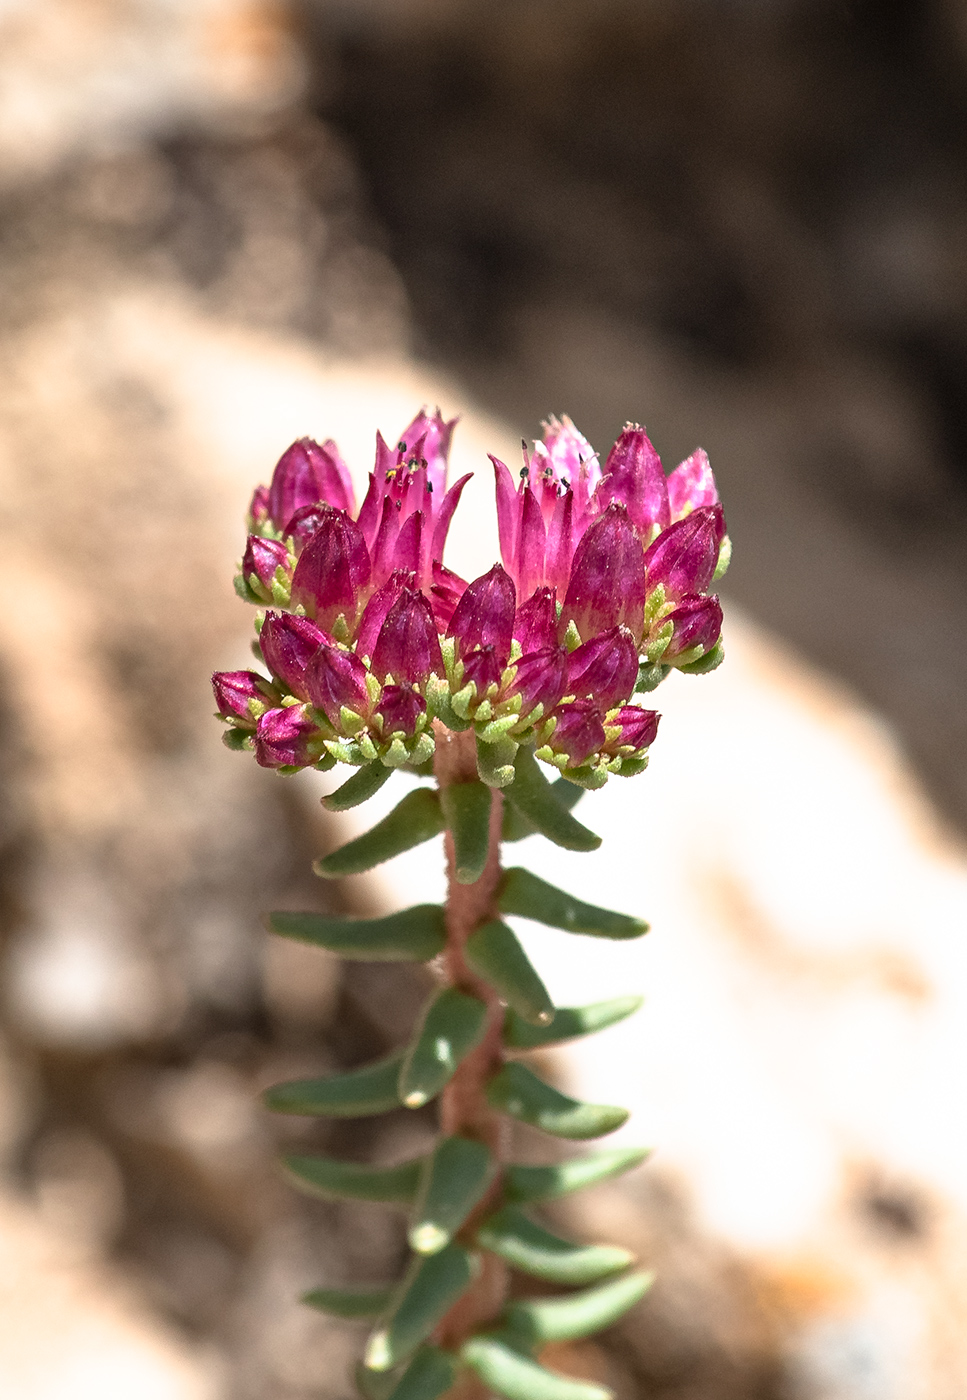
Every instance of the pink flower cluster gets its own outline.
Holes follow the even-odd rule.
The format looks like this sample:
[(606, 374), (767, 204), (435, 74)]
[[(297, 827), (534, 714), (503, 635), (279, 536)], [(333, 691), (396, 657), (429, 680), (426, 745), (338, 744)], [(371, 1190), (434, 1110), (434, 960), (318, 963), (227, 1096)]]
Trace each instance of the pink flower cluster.
[(600, 786), (612, 772), (629, 775), (643, 769), (660, 717), (632, 700), (655, 687), (672, 667), (691, 672), (709, 671), (721, 660), (721, 607), (708, 589), (728, 564), (728, 538), (707, 456), (699, 450), (667, 476), (643, 428), (627, 425), (601, 468), (593, 450), (568, 419), (550, 421), (515, 482), (508, 468), (494, 457), (501, 563), (469, 584), (442, 564), (448, 529), (468, 476), (447, 488), (447, 462), (453, 427), (437, 414), (419, 413), (392, 449), (378, 433), (375, 466), (358, 513), (350, 476), (334, 443), (300, 439), (282, 455), (268, 487), (257, 488), (250, 507), (250, 531), (235, 588), (244, 598), (269, 609), (259, 616), (259, 653), (271, 676), (248, 671), (215, 674), (213, 682), (219, 714), (230, 726), (226, 739), (234, 747), (254, 748), (258, 763), (286, 771), (344, 763), (423, 768), (434, 753), (433, 723), (476, 731), (481, 777), (500, 786), (513, 779), (513, 756), (521, 742), (583, 786)]

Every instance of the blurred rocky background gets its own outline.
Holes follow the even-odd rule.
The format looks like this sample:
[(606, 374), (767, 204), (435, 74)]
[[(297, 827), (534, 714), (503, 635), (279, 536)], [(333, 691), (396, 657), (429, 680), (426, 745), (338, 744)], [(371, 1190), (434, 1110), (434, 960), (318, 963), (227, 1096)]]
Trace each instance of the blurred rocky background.
[[(136, 1395), (158, 1400), (344, 1400), (357, 1334), (297, 1307), (301, 1287), (392, 1276), (402, 1253), (398, 1220), (296, 1199), (272, 1165), (282, 1139), (386, 1159), (415, 1150), (430, 1121), (409, 1113), (348, 1128), (269, 1124), (254, 1104), (259, 1087), (292, 1073), (359, 1062), (402, 1040), (423, 991), (420, 980), (268, 944), (258, 914), (272, 904), (374, 908), (404, 881), (330, 890), (308, 876), (309, 859), (336, 840), (306, 784), (285, 783), (220, 748), (206, 687), (211, 668), (245, 664), (248, 618), (229, 587), (248, 491), (296, 434), (334, 435), (362, 472), (375, 427), (400, 428), (424, 398), (470, 414), (461, 432), (469, 466), (564, 410), (604, 449), (628, 416), (644, 419), (669, 466), (701, 442), (714, 460), (737, 549), (725, 594), (755, 622), (736, 621), (733, 670), (668, 703), (669, 751), (712, 807), (731, 795), (698, 871), (679, 858), (663, 895), (640, 891), (657, 954), (621, 974), (650, 993), (665, 1040), (610, 1041), (612, 1064), (563, 1062), (557, 1071), (596, 1090), (615, 1063), (643, 1067), (628, 1091), (664, 1151), (636, 1186), (586, 1208), (616, 1238), (641, 1240), (665, 1282), (632, 1323), (560, 1365), (610, 1379), (624, 1400), (954, 1400), (965, 1393), (962, 1144), (955, 1130), (962, 1095), (964, 863), (955, 833), (967, 819), (967, 596), (962, 582), (967, 492), (967, 19), (953, 0), (353, 0), (7, 0), (0, 10), (0, 459), (8, 605), (0, 616), (0, 908), (3, 942), (0, 1390), (18, 1400)], [(706, 1184), (726, 1167), (702, 1133), (689, 1140), (665, 1105), (675, 1099), (718, 1132), (722, 1087), (680, 1068), (705, 1044), (689, 978), (664, 961), (659, 918), (718, 970), (716, 1035), (733, 1035), (732, 1092), (746, 1106), (743, 1169), (759, 1200), (805, 1156), (816, 1168), (777, 1231), (746, 1222)], [(885, 717), (917, 769), (916, 782), (857, 703), (763, 641), (755, 623), (772, 629)], [(656, 753), (655, 784), (680, 847), (694, 817)], [(605, 835), (626, 842), (642, 823), (623, 784)], [(782, 1102), (799, 1105), (783, 1147), (754, 1130)], [(865, 1073), (846, 1074), (845, 1020), (866, 1035)], [(710, 745), (698, 766), (675, 722), (676, 704)], [(685, 1027), (678, 1070), (660, 1060), (672, 1026)], [(810, 1056), (815, 1043), (838, 1047), (824, 1079)], [(751, 1036), (749, 1005), (784, 1011)], [(854, 1095), (829, 1108), (838, 1068)], [(950, 824), (942, 833), (917, 780)], [(773, 1068), (775, 1101), (756, 1075)]]

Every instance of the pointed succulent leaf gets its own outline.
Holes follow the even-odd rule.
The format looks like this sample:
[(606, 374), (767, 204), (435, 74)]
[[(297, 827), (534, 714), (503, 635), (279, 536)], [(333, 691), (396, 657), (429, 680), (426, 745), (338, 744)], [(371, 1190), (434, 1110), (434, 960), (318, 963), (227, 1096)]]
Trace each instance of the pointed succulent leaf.
[(489, 847), (489, 830), (492, 798), (490, 789), (479, 781), (453, 783), (443, 788), (440, 794), (442, 810), (454, 844), (455, 871), (457, 883), (471, 884), (478, 880), (486, 864)]
[(639, 1272), (631, 1274), (577, 1294), (561, 1298), (520, 1300), (510, 1305), (504, 1313), (508, 1324), (515, 1333), (526, 1336), (536, 1346), (555, 1341), (573, 1340), (585, 1337), (611, 1325), (645, 1295), (655, 1278), (652, 1273)]
[(393, 1294), (393, 1287), (380, 1288), (331, 1289), (327, 1288), (314, 1289), (302, 1294), (301, 1302), (319, 1310), (344, 1319), (369, 1319), (377, 1317), (386, 1311)]
[(518, 751), (518, 744), (507, 735), (498, 736), (495, 742), (488, 742), (478, 731), (476, 748), (477, 752), (477, 771), (481, 781), (491, 788), (503, 789), (515, 782), (515, 761)]
[(578, 1008), (556, 1008), (553, 1022), (547, 1026), (536, 1026), (528, 1023), (511, 1009), (507, 1012), (504, 1029), (504, 1043), (508, 1048), (522, 1050), (537, 1049), (575, 1039), (597, 1032), (621, 1021), (639, 1009), (643, 999), (638, 996), (628, 996), (601, 1002)]
[(444, 912), (441, 906), (426, 904), (411, 907), (387, 916), (371, 919), (341, 918), (306, 912), (276, 911), (268, 916), (268, 929), (283, 936), (322, 947), (349, 959), (363, 961), (427, 961), (437, 956), (445, 946)]
[(649, 1155), (648, 1149), (619, 1148), (603, 1150), (567, 1161), (545, 1166), (511, 1165), (506, 1172), (506, 1189), (509, 1200), (520, 1202), (539, 1202), (552, 1200), (622, 1174), (639, 1166)]
[(324, 1078), (293, 1081), (274, 1086), (264, 1092), (263, 1099), (268, 1109), (278, 1112), (330, 1117), (361, 1117), (379, 1114), (400, 1106), (397, 1087), (403, 1052), (395, 1052), (390, 1056), (344, 1074)]
[(461, 1349), (461, 1358), (479, 1377), (487, 1388), (506, 1400), (614, 1400), (613, 1391), (602, 1386), (569, 1378), (550, 1371), (511, 1348), (506, 1342), (495, 1337), (477, 1336), (470, 1339)]
[(571, 1098), (547, 1084), (522, 1063), (512, 1062), (505, 1065), (488, 1083), (487, 1099), (491, 1106), (557, 1137), (580, 1140), (596, 1138), (614, 1131), (629, 1119), (628, 1110), (614, 1106), (586, 1104)]
[(435, 1254), (447, 1246), (485, 1194), (495, 1175), (496, 1164), (487, 1148), (481, 1143), (457, 1135), (442, 1139), (425, 1164), (408, 1234), (409, 1243), (415, 1252), (425, 1255)]
[(413, 1041), (402, 1063), (399, 1080), (399, 1097), (407, 1107), (418, 1108), (437, 1095), (454, 1074), (462, 1059), (480, 1043), (486, 1029), (487, 1007), (480, 999), (449, 986), (436, 994), (428, 1004)]
[[(515, 842), (537, 833), (537, 829), (522, 812), (510, 802), (505, 802), (504, 807), (502, 835), (502, 842)], [(564, 778), (560, 778), (549, 785), (552, 795), (566, 811), (570, 811), (579, 801), (585, 790)]]
[(445, 1314), (472, 1282), (478, 1267), (474, 1257), (457, 1245), (451, 1244), (437, 1254), (415, 1259), (395, 1296), (389, 1316), (371, 1337), (365, 1353), (365, 1366), (374, 1371), (388, 1371), (409, 1357), (429, 1335)]
[(367, 832), (314, 863), (314, 871), (324, 878), (337, 878), (366, 871), (440, 834), (445, 823), (437, 794), (425, 788), (419, 788), (407, 794), (387, 816)]
[(477, 1232), (476, 1241), (480, 1246), (494, 1253), (518, 1270), (551, 1283), (576, 1286), (592, 1283), (627, 1267), (634, 1257), (630, 1252), (617, 1246), (582, 1246), (560, 1238), (533, 1221), (519, 1207), (507, 1206), (485, 1221)]
[(403, 1373), (403, 1368), (399, 1367), (389, 1372), (377, 1372), (369, 1369), (359, 1361), (354, 1369), (355, 1384), (361, 1396), (366, 1400), (390, 1400), (393, 1392)]
[(332, 812), (341, 812), (360, 805), (378, 792), (392, 774), (393, 770), (378, 762), (369, 764), (355, 772), (336, 790), (322, 799), (322, 804), (325, 809)]
[(643, 920), (588, 904), (562, 891), (523, 868), (516, 867), (507, 871), (503, 879), (498, 899), (498, 906), (502, 913), (521, 916), (570, 932), (621, 940), (639, 937), (648, 931), (648, 924)]
[(328, 1157), (291, 1155), (282, 1160), (293, 1185), (307, 1194), (330, 1200), (362, 1200), (410, 1207), (416, 1198), (424, 1163), (421, 1157), (390, 1167), (380, 1167), (341, 1161)]
[(437, 1400), (451, 1389), (456, 1375), (458, 1362), (453, 1354), (431, 1346), (425, 1346), (418, 1351), (388, 1396), (386, 1400)]
[(573, 818), (560, 802), (556, 791), (544, 776), (531, 748), (522, 746), (516, 755), (514, 780), (507, 793), (507, 798), (530, 822), (537, 831), (559, 846), (576, 851), (590, 851), (600, 847), (601, 839)]
[(525, 1019), (539, 1025), (551, 1024), (554, 1016), (553, 1004), (543, 983), (534, 969), (517, 937), (508, 926), (494, 919), (475, 931), (466, 942), (464, 953), (468, 965), (500, 994), (503, 999)]

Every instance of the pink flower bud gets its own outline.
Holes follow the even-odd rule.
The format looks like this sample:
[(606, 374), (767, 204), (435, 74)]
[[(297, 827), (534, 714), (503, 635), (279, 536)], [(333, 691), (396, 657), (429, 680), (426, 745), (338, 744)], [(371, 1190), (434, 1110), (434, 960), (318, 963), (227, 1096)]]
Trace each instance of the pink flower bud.
[(403, 590), (388, 612), (373, 649), (372, 670), (381, 681), (391, 674), (395, 683), (425, 684), (431, 672), (443, 676), (444, 670), (438, 636), (429, 603), (421, 592), (408, 588)]
[(478, 648), (464, 657), (464, 670), (462, 685), (474, 682), (477, 697), (482, 697), (491, 685), (498, 685), (504, 668), (494, 646), (489, 644)]
[(250, 671), (238, 671), (223, 673), (213, 673), (212, 684), (219, 716), (234, 723), (238, 727), (254, 729), (259, 715), (269, 708), (278, 704), (279, 697), (271, 683), (257, 673)]
[(343, 613), (350, 636), (354, 631), (362, 606), (362, 592), (370, 582), (370, 560), (363, 537), (356, 523), (341, 511), (329, 510), (324, 516), (320, 526), (305, 545), (293, 575), (292, 602), (303, 606), (325, 631), (334, 632), (337, 619)]
[(392, 606), (406, 589), (412, 589), (416, 579), (412, 572), (404, 570), (394, 571), (384, 584), (373, 593), (365, 607), (356, 636), (356, 651), (358, 655), (371, 657), (380, 631)]
[(604, 468), (604, 478), (597, 494), (602, 501), (616, 501), (626, 506), (632, 523), (647, 538), (654, 524), (663, 529), (671, 522), (667, 484), (658, 454), (643, 429), (628, 423), (612, 448)]
[(586, 699), (578, 699), (570, 703), (558, 707), (553, 713), (557, 723), (548, 744), (554, 752), (566, 756), (570, 767), (578, 767), (603, 748), (607, 740), (600, 711), (593, 701)]
[(702, 646), (704, 655), (712, 649), (720, 637), (723, 618), (721, 607), (717, 596), (697, 595), (687, 595), (680, 600), (675, 610), (661, 619), (657, 625), (660, 629), (670, 622), (674, 625), (673, 636), (661, 658), (662, 663), (669, 664), (679, 656), (697, 646)]
[(532, 464), (542, 448), (553, 470), (556, 481), (566, 487), (574, 487), (582, 473), (589, 476), (591, 490), (600, 481), (602, 473), (593, 449), (566, 414), (561, 420), (551, 416), (545, 424), (541, 444), (537, 445)]
[(302, 507), (293, 514), (286, 527), (286, 536), (291, 537), (293, 549), (298, 557), (310, 537), (319, 529), (331, 508), (323, 503), (316, 502)]
[(684, 518), (671, 525), (658, 536), (644, 554), (648, 592), (663, 583), (667, 599), (678, 600), (686, 594), (703, 592), (711, 582), (717, 564), (720, 542), (724, 535), (724, 518), (720, 506), (698, 508)]
[(616, 715), (607, 718), (608, 728), (615, 726), (621, 730), (619, 736), (607, 744), (607, 752), (617, 752), (621, 747), (630, 746), (636, 750), (647, 749), (656, 739), (660, 715), (656, 712), (632, 705), (621, 706)]
[(555, 589), (543, 587), (536, 590), (517, 610), (514, 624), (513, 635), (519, 643), (524, 654), (530, 653), (555, 644), (557, 640), (557, 619)]
[(667, 486), (672, 519), (677, 520), (692, 510), (717, 504), (719, 499), (714, 479), (707, 455), (702, 449), (698, 449), (672, 472), (667, 479)]
[(309, 748), (310, 741), (318, 735), (317, 727), (307, 716), (302, 705), (267, 710), (258, 721), (255, 737), (255, 751), (256, 761), (265, 768), (294, 767), (305, 767), (315, 762), (315, 756)]
[(617, 625), (627, 626), (635, 639), (640, 638), (643, 626), (645, 598), (645, 570), (642, 549), (623, 505), (613, 503), (586, 531), (576, 550), (560, 622), (562, 630), (573, 620), (583, 640)]
[(595, 637), (582, 645), (568, 656), (567, 691), (579, 697), (591, 698), (602, 711), (610, 709), (633, 693), (638, 673), (638, 658), (636, 645), (631, 635), (625, 628), (617, 627)]
[(404, 457), (418, 457), (425, 461), (434, 493), (442, 496), (445, 486), (451, 437), (458, 418), (445, 422), (438, 407), (431, 419), (423, 408), (401, 435), (400, 444), (405, 444)]
[(269, 490), (265, 485), (259, 485), (254, 491), (249, 508), (248, 519), (250, 530), (263, 526), (269, 518)]
[(259, 636), (259, 645), (266, 664), (273, 675), (294, 695), (305, 702), (309, 698), (306, 682), (306, 667), (321, 645), (331, 644), (332, 639), (306, 618), (289, 613), (268, 612), (265, 617)]
[(502, 670), (509, 658), (515, 612), (516, 592), (513, 581), (498, 563), (487, 573), (468, 585), (452, 616), (447, 635), (454, 636), (459, 642), (462, 656), (481, 646), (493, 645)]
[(340, 710), (344, 707), (362, 716), (369, 715), (370, 701), (366, 681), (366, 668), (355, 654), (325, 644), (316, 651), (306, 670), (306, 683), (311, 703), (325, 714), (335, 729), (341, 730)]
[(383, 721), (383, 731), (385, 738), (394, 733), (400, 733), (408, 737), (414, 735), (420, 718), (426, 713), (426, 706), (422, 697), (409, 686), (386, 685), (377, 710)]
[(352, 514), (355, 506), (351, 477), (331, 439), (322, 446), (309, 438), (302, 438), (292, 444), (282, 456), (276, 466), (268, 493), (269, 512), (277, 528), (289, 533), (287, 526), (292, 517), (300, 508), (322, 501), (337, 509)]
[(287, 581), (291, 563), (287, 548), (282, 542), (253, 535), (249, 535), (241, 566), (242, 576), (245, 582), (263, 601), (274, 603), (273, 584), (278, 582), (277, 570), (282, 569), (282, 575)]
[(526, 717), (539, 703), (546, 715), (560, 700), (568, 688), (568, 673), (567, 654), (565, 648), (555, 645), (546, 647), (523, 656), (516, 664), (516, 674), (512, 689), (522, 697), (520, 716)]

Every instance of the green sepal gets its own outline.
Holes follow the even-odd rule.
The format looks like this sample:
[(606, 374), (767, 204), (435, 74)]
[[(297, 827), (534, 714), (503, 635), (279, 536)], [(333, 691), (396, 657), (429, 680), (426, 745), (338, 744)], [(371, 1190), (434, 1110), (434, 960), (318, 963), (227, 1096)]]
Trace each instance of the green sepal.
[(519, 940), (510, 928), (499, 920), (492, 920), (471, 934), (465, 945), (464, 956), (469, 966), (499, 993), (505, 1002), (526, 1020), (541, 1025), (551, 1024), (554, 1016), (554, 1007), (546, 988), (530, 962)]
[(400, 1106), (397, 1085), (404, 1052), (398, 1050), (390, 1056), (355, 1070), (332, 1077), (287, 1082), (267, 1089), (263, 1095), (263, 1101), (269, 1109), (276, 1112), (331, 1117), (361, 1117), (379, 1114)]
[(627, 1275), (574, 1295), (549, 1299), (532, 1299), (520, 1300), (509, 1305), (505, 1312), (506, 1322), (513, 1332), (525, 1338), (535, 1347), (554, 1341), (564, 1341), (584, 1338), (611, 1325), (644, 1296), (655, 1278), (652, 1273), (641, 1272)]
[(621, 1021), (636, 1012), (642, 1004), (643, 998), (635, 995), (601, 1002), (578, 1008), (556, 1008), (553, 1022), (547, 1026), (535, 1026), (527, 1022), (512, 1010), (508, 1010), (505, 1019), (503, 1034), (504, 1043), (509, 1049), (528, 1050), (541, 1048), (595, 1033)]
[(407, 794), (391, 812), (367, 832), (314, 863), (313, 870), (324, 878), (335, 878), (364, 872), (440, 834), (445, 824), (437, 793), (427, 788), (419, 788)]
[(537, 831), (559, 846), (573, 851), (589, 851), (597, 849), (601, 844), (601, 839), (572, 817), (557, 798), (553, 787), (544, 776), (531, 748), (522, 746), (516, 755), (514, 780), (506, 795), (508, 800), (523, 813)]
[(236, 727), (228, 727), (222, 733), (221, 738), (224, 745), (232, 751), (237, 752), (250, 751), (254, 745), (253, 732)]
[(435, 1096), (451, 1078), (463, 1058), (480, 1043), (486, 1028), (488, 1009), (480, 999), (450, 986), (438, 992), (427, 1005), (415, 1037), (402, 1063), (398, 1086), (399, 1097), (406, 1107), (418, 1108)]
[(442, 811), (453, 841), (455, 862), (455, 874), (458, 884), (472, 884), (478, 880), (486, 865), (489, 848), (489, 834), (492, 797), (489, 788), (481, 782), (474, 780), (446, 785), (440, 793)]
[(479, 1267), (476, 1259), (459, 1245), (451, 1244), (438, 1253), (415, 1259), (396, 1293), (386, 1320), (371, 1336), (364, 1357), (364, 1365), (373, 1371), (388, 1371), (408, 1358), (425, 1340), (473, 1280)]
[(322, 804), (325, 809), (332, 812), (340, 812), (356, 807), (375, 795), (392, 775), (392, 769), (379, 762), (373, 762), (358, 770), (351, 776), (335, 791), (322, 799)]
[(730, 538), (727, 534), (723, 539), (720, 545), (718, 558), (715, 570), (711, 582), (717, 582), (726, 572), (731, 562), (732, 548), (732, 543)]
[(621, 1107), (588, 1104), (572, 1099), (544, 1082), (525, 1065), (518, 1062), (509, 1062), (488, 1082), (487, 1099), (491, 1106), (554, 1136), (577, 1140), (593, 1139), (614, 1131), (629, 1119), (629, 1112)]
[(633, 1255), (623, 1248), (608, 1245), (582, 1246), (560, 1238), (533, 1221), (517, 1207), (507, 1206), (485, 1221), (477, 1232), (476, 1241), (480, 1246), (499, 1256), (515, 1269), (548, 1282), (572, 1286), (592, 1283), (627, 1267), (633, 1261)]
[(386, 1311), (393, 1294), (393, 1287), (375, 1289), (313, 1289), (301, 1295), (301, 1302), (316, 1309), (344, 1319), (371, 1319), (379, 1316)]
[(471, 1368), (489, 1389), (505, 1400), (614, 1400), (613, 1391), (602, 1386), (572, 1379), (551, 1371), (522, 1355), (505, 1341), (496, 1337), (476, 1336), (465, 1343), (461, 1350), (461, 1360)]
[(449, 688), (446, 683), (438, 679), (433, 679), (427, 687), (426, 696), (427, 709), (430, 715), (439, 719), (444, 726), (454, 732), (461, 732), (471, 727), (471, 721), (460, 717), (453, 707)]
[(521, 867), (508, 869), (503, 878), (498, 897), (498, 906), (502, 913), (525, 917), (565, 931), (619, 940), (638, 937), (648, 931), (648, 924), (643, 920), (588, 904), (568, 894)]
[(451, 1136), (440, 1141), (434, 1151), (426, 1160), (408, 1234), (409, 1243), (415, 1252), (425, 1255), (435, 1254), (449, 1244), (488, 1189), (496, 1172), (496, 1164), (487, 1148), (481, 1143), (459, 1136)]
[(619, 1148), (604, 1150), (566, 1161), (547, 1166), (512, 1165), (505, 1170), (506, 1195), (512, 1202), (531, 1203), (550, 1201), (625, 1173), (642, 1164), (649, 1155), (649, 1149)]
[[(512, 802), (504, 802), (502, 837), (503, 842), (515, 842), (537, 833), (537, 829), (521, 810), (514, 806)], [(559, 778), (550, 784), (550, 791), (561, 806), (570, 812), (584, 794), (584, 789), (563, 778)]]
[(346, 1162), (319, 1156), (289, 1155), (282, 1160), (293, 1185), (307, 1194), (328, 1200), (360, 1200), (411, 1207), (417, 1196), (424, 1164), (424, 1158), (409, 1160), (392, 1167), (381, 1167)]
[(438, 1400), (452, 1387), (457, 1372), (458, 1362), (455, 1355), (427, 1345), (418, 1350), (386, 1400)]
[(285, 937), (325, 948), (350, 960), (369, 961), (427, 961), (437, 956), (446, 946), (444, 912), (440, 905), (425, 904), (408, 908), (391, 915), (372, 919), (348, 919), (307, 912), (276, 911), (268, 915), (267, 921), (270, 931)]
[(515, 782), (515, 758), (519, 750), (518, 744), (507, 735), (502, 736), (491, 742), (483, 741), (478, 734), (476, 744), (478, 777), (490, 788), (504, 789)]
[(656, 689), (665, 679), (671, 670), (670, 666), (659, 663), (653, 664), (642, 662), (639, 666), (639, 670), (634, 693), (649, 693)]
[(679, 668), (683, 674), (696, 675), (706, 674), (716, 669), (724, 659), (724, 646), (720, 638), (711, 650), (694, 661)]

